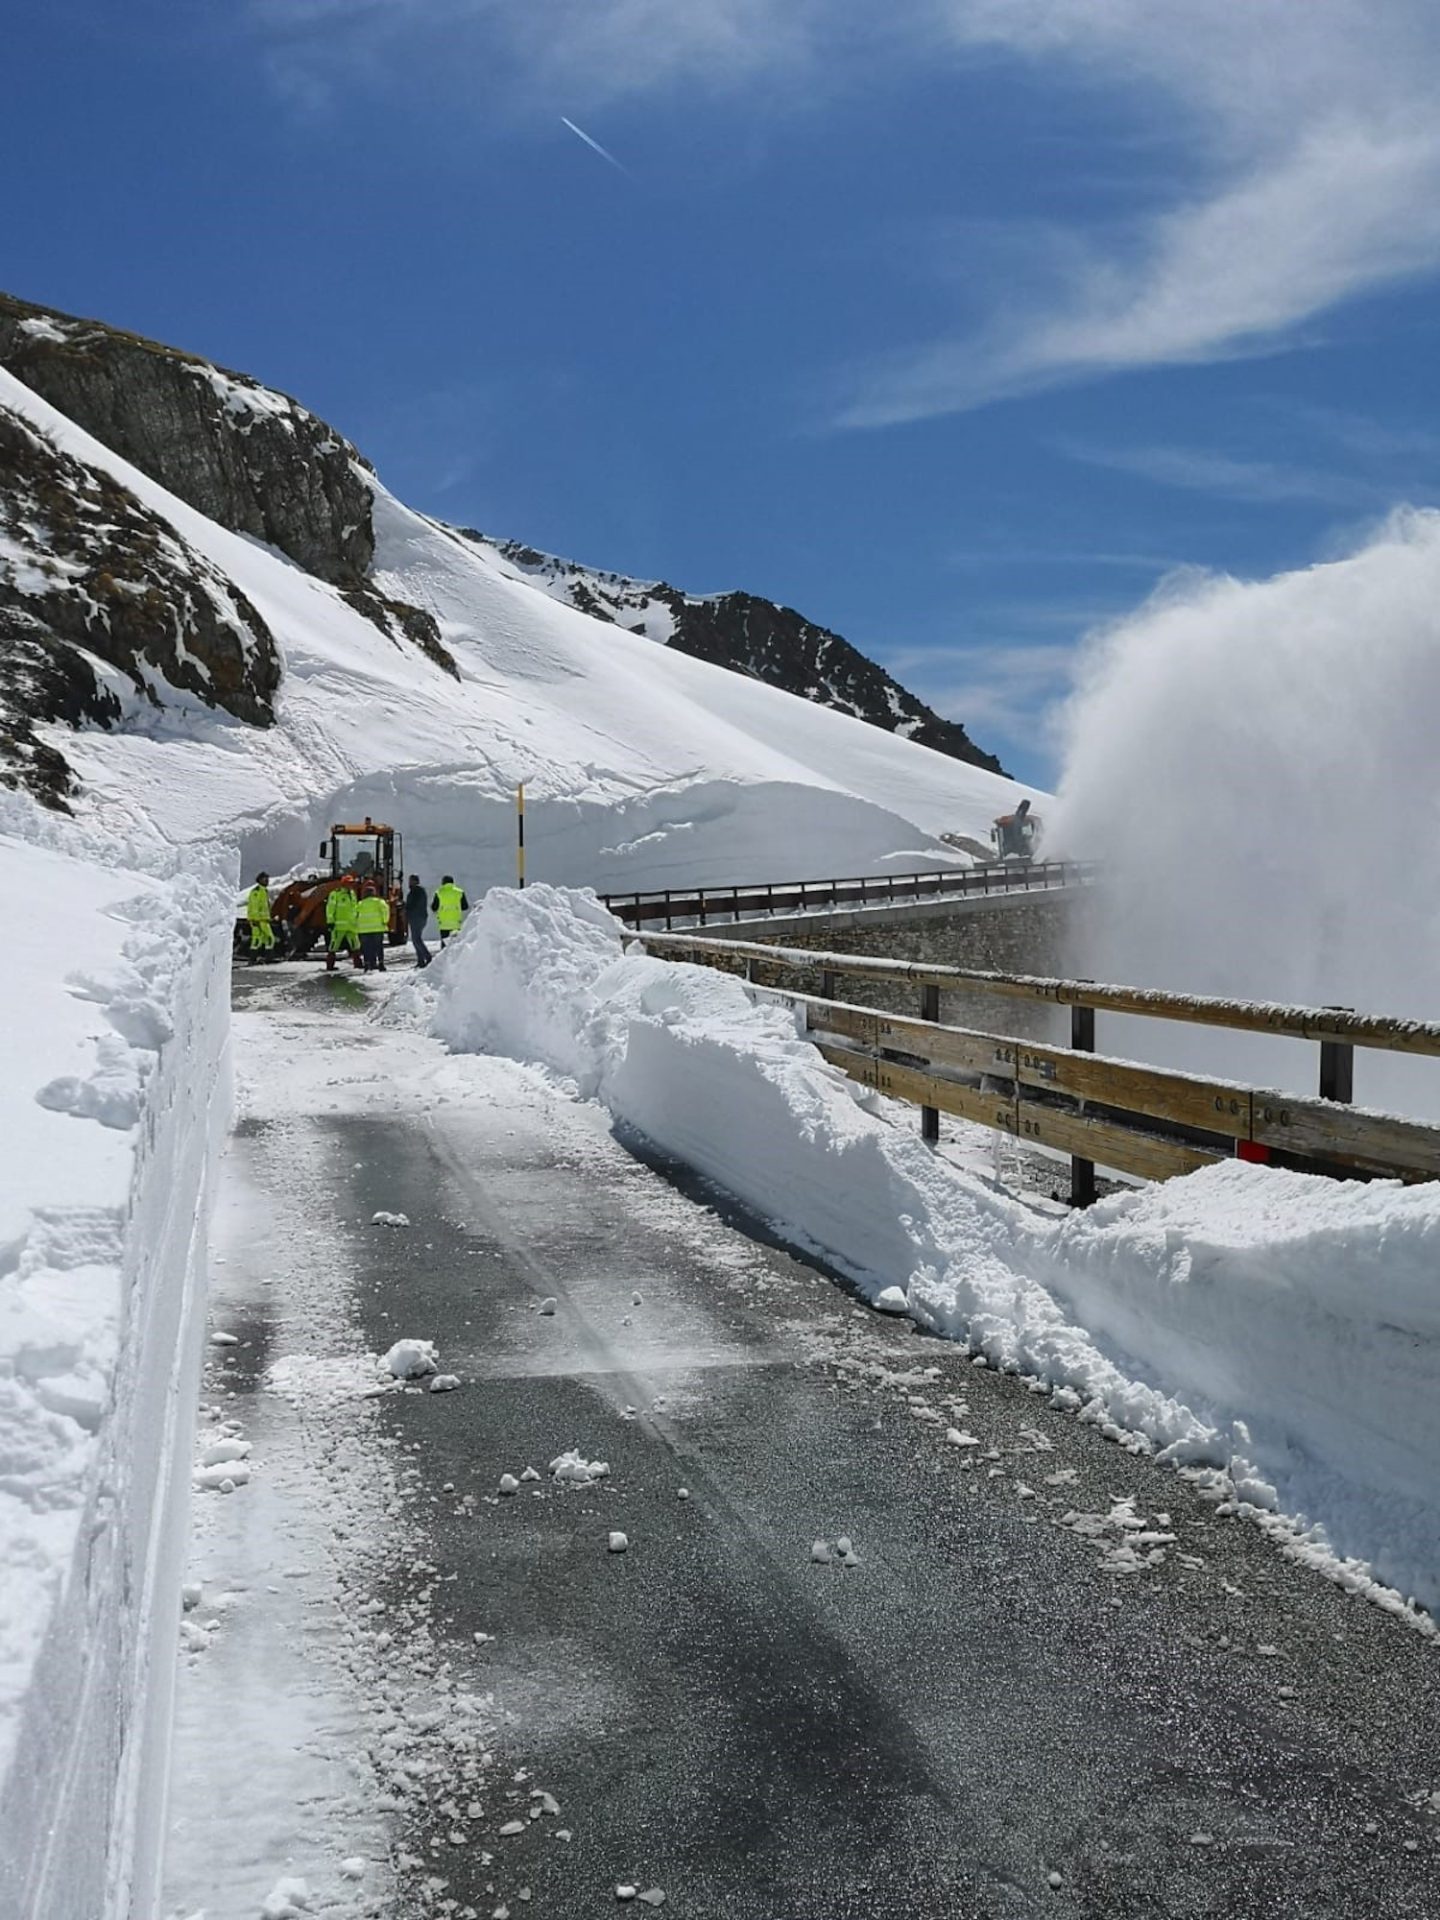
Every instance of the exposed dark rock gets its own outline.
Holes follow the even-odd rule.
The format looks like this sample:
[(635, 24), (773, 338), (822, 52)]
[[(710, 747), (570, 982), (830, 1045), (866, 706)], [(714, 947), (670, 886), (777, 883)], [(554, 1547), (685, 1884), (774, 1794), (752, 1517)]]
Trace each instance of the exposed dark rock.
[(393, 639), (413, 644), (443, 670), (459, 675), (429, 613), (378, 594), (369, 579), (374, 552), (371, 466), (350, 442), (293, 400), (249, 377), (136, 334), (0, 294), (0, 364), (98, 440), (217, 524), (274, 545), (309, 573), (341, 587), (353, 607)]
[(0, 603), (0, 785), (28, 789), (43, 805), (66, 813), (77, 786), (64, 755), (37, 736), (37, 723), (59, 721), (77, 728), (87, 723), (107, 728), (119, 720), (122, 708), (114, 694), (100, 687), (90, 661), (20, 608)]
[(429, 612), (405, 602), (387, 598), (371, 585), (342, 589), (348, 603), (398, 644), (403, 638), (423, 652), (440, 668), (456, 679), (460, 678), (459, 666), (441, 638), (437, 622)]
[(63, 757), (36, 738), (34, 725), (51, 721), (112, 726), (122, 715), (116, 691), (101, 685), (89, 656), (115, 669), (141, 699), (158, 708), (167, 692), (186, 695), (255, 725), (270, 725), (281, 670), (273, 637), (253, 606), (225, 576), (118, 482), (66, 454), (22, 418), (0, 406), (0, 746), (12, 768), (0, 778), (27, 786), (49, 805), (62, 804), (73, 787)]
[(816, 700), (940, 752), (999, 774), (1005, 772), (999, 759), (973, 744), (962, 724), (942, 717), (841, 636), (810, 621), (794, 610), (743, 592), (729, 592), (701, 600), (688, 599), (677, 612), (674, 645), (686, 653), (744, 671), (759, 679)]
[(220, 525), (270, 543), (320, 578), (343, 584), (363, 582), (373, 558), (372, 506), (365, 464), (354, 447), (298, 404), (251, 379), (132, 333), (0, 295), (0, 364), (108, 447)]
[(681, 651), (846, 713), (965, 762), (1003, 774), (1001, 762), (972, 742), (962, 724), (942, 717), (841, 636), (810, 621), (792, 609), (741, 591), (693, 597), (664, 582), (639, 582), (622, 575), (585, 568), (517, 542), (495, 541), (473, 529), (461, 529), (463, 536), (504, 557), (554, 597), (598, 619), (659, 639)]

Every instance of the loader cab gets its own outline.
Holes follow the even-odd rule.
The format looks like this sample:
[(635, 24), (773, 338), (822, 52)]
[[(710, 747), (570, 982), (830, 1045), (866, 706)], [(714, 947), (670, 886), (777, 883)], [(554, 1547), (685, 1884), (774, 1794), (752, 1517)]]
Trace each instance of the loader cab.
[(396, 830), (367, 816), (361, 824), (338, 823), (331, 828), (331, 837), (320, 845), (320, 861), (329, 863), (329, 879), (337, 882), (342, 874), (352, 874), (359, 883), (373, 882), (388, 896), (396, 893), (403, 866), (403, 839)]

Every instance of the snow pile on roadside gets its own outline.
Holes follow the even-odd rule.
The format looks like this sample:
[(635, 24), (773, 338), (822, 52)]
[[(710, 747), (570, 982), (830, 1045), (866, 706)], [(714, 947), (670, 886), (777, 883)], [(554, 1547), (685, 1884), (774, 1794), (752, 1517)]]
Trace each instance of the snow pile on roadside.
[(622, 953), (621, 929), (588, 895), (544, 887), (490, 894), (434, 971), (433, 1031), (454, 1049), (498, 1052), (544, 1064), (850, 1276), (870, 1298), (898, 1286), (915, 1319), (1045, 1383), (1085, 1417), (1184, 1466), (1224, 1470), (1241, 1500), (1290, 1515), (1309, 1532), (1305, 1550), (1367, 1562), (1377, 1579), (1433, 1609), (1440, 1604), (1440, 1308), (1432, 1282), (1440, 1245), (1440, 1188), (1342, 1185), (1236, 1162), (1105, 1202), (1088, 1213), (1055, 1220), (937, 1158), (877, 1100), (824, 1063), (781, 1005), (755, 1001), (735, 978)]
[(104, 1885), (144, 1887), (153, 1867), (134, 1819), (168, 1714), (172, 1643), (179, 1609), (179, 1531), (189, 1467), (187, 1380), (198, 1362), (206, 1184), (229, 1109), (223, 1059), (228, 1017), (229, 889), (197, 859), (129, 865), (137, 850), (77, 828), (63, 840), (27, 801), (0, 795), (0, 886), (19, 909), (7, 927), (6, 990), (12, 1009), (0, 1095), (7, 1172), (0, 1201), (0, 1890), (0, 1911), (90, 1920), (104, 1908)]

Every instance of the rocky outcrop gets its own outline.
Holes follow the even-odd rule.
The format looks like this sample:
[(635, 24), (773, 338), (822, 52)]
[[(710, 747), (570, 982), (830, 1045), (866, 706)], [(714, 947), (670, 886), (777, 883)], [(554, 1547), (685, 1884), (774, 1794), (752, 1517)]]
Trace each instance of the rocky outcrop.
[(947, 755), (997, 773), (1005, 772), (997, 758), (973, 744), (962, 724), (942, 717), (841, 636), (810, 621), (794, 610), (743, 592), (730, 592), (700, 600), (688, 599), (677, 613), (673, 645), (687, 653), (728, 666), (896, 733)]
[(0, 786), (25, 789), (51, 810), (67, 812), (77, 784), (63, 753), (41, 738), (37, 728), (46, 722), (110, 727), (120, 719), (121, 705), (113, 693), (100, 687), (92, 663), (25, 611), (6, 604), (0, 594)]
[(340, 585), (360, 584), (369, 573), (374, 547), (368, 467), (351, 444), (292, 400), (248, 378), (140, 336), (0, 294), (0, 364), (108, 447), (212, 520), (277, 547), (308, 572)]
[[(374, 553), (372, 470), (352, 444), (287, 396), (193, 355), (114, 327), (68, 315), (0, 293), (0, 365), (115, 453), (217, 524), (268, 543), (309, 573), (338, 587), (350, 604), (397, 645), (413, 647), (454, 678), (459, 670), (429, 612), (381, 594), (370, 577)], [(223, 693), (217, 703), (247, 718)]]
[(342, 588), (343, 596), (354, 609), (374, 624), (398, 646), (407, 642), (425, 654), (436, 665), (456, 680), (460, 679), (460, 671), (453, 655), (443, 642), (437, 621), (429, 611), (383, 595), (370, 583), (361, 586)]
[(47, 805), (64, 807), (74, 787), (64, 756), (40, 739), (35, 728), (45, 722), (113, 726), (125, 712), (121, 694), (155, 708), (189, 699), (262, 727), (271, 723), (281, 667), (273, 636), (251, 603), (224, 575), (112, 477), (69, 456), (20, 416), (0, 407), (0, 754), (0, 783), (25, 786)]
[(838, 634), (815, 624), (793, 609), (744, 592), (691, 596), (664, 582), (641, 582), (618, 574), (585, 568), (516, 542), (494, 541), (474, 529), (461, 529), (463, 536), (503, 559), (553, 597), (589, 615), (858, 718), (960, 760), (1003, 775), (1000, 760), (972, 743), (963, 724), (941, 716)]

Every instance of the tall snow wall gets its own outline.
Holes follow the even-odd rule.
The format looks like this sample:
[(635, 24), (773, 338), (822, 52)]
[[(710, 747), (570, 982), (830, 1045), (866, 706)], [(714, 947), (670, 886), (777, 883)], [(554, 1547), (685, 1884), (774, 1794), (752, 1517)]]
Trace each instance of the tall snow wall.
[[(230, 1115), (229, 1031), (231, 900), (229, 887), (185, 876), (156, 887), (135, 876), (145, 916), (125, 945), (126, 963), (109, 1012), (129, 1054), (88, 1080), (54, 1082), (39, 1095), (43, 1106), (70, 1102), (71, 1126), (117, 1125), (134, 1102), (133, 1168), (123, 1209), (92, 1208), (92, 1246), (73, 1255), (97, 1262), (82, 1278), (118, 1283), (118, 1337), (94, 1342), (102, 1379), (93, 1421), (75, 1423), (70, 1448), (75, 1512), (63, 1514), (69, 1548), (45, 1589), (53, 1607), (17, 1702), (8, 1769), (0, 1785), (0, 1912), (16, 1920), (151, 1920), (159, 1898), (160, 1849), (196, 1392), (204, 1324), (206, 1237), (213, 1174)], [(81, 997), (99, 998), (104, 984), (86, 979)]]

